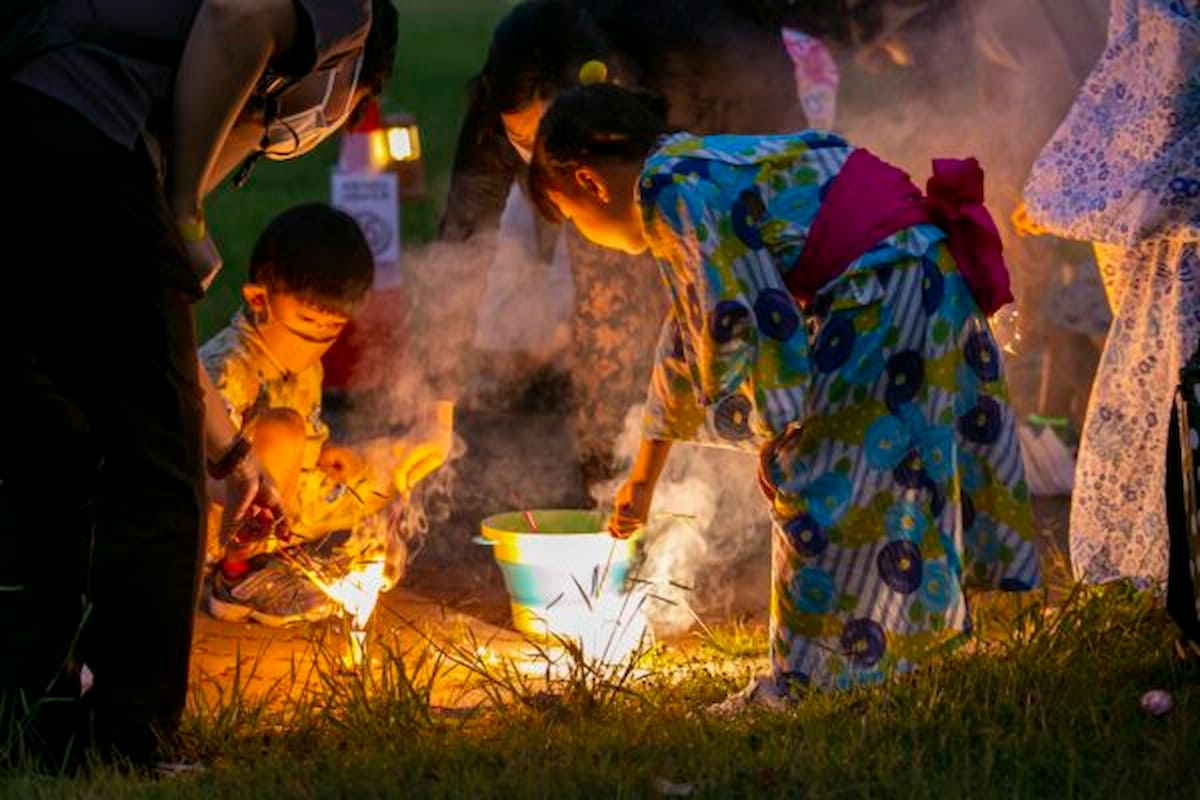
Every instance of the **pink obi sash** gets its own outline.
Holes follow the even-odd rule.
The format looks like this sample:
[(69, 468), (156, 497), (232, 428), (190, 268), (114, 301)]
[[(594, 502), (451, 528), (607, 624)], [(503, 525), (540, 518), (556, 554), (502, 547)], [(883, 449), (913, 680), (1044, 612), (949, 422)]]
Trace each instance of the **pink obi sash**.
[(939, 226), (947, 235), (947, 245), (982, 312), (989, 316), (1013, 299), (998, 230), (983, 202), (984, 173), (976, 160), (936, 159), (925, 197), (902, 170), (884, 162), (865, 149), (855, 149), (831, 183), (796, 265), (785, 277), (788, 288), (800, 303), (807, 305), (821, 288), (840, 275), (850, 264), (885, 239), (903, 229), (923, 223)]

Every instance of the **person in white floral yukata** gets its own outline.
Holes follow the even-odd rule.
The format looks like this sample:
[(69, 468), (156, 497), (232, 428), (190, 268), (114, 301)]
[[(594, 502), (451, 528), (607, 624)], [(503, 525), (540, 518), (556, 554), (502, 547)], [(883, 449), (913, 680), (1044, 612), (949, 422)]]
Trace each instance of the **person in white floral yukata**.
[(1167, 451), (1173, 396), (1180, 369), (1200, 344), (1200, 3), (1195, 0), (1113, 0), (1107, 46), (1072, 109), (1035, 164), (1024, 192), (1030, 232), (1047, 232), (1094, 243), (1114, 321), (1098, 369), (1083, 430), (1071, 510), (1070, 548), (1075, 576), (1093, 584), (1126, 578), (1146, 587), (1167, 579), (1168, 545), (1166, 486)]
[(772, 518), (771, 656), (775, 675), (751, 684), (750, 699), (776, 703), (798, 686), (848, 688), (910, 671), (970, 633), (966, 588), (1030, 589), (1040, 581), (1030, 505), (999, 353), (984, 316), (1011, 300), (998, 234), (982, 204), (982, 172), (975, 161), (936, 161), (927, 199), (901, 171), (832, 134), (810, 131), (778, 136), (667, 136), (661, 100), (609, 84), (571, 90), (560, 96), (541, 123), (530, 173), (531, 192), (545, 213), (568, 218), (594, 243), (633, 254), (647, 250), (657, 258), (671, 301), (650, 386), (641, 450), (618, 499), (609, 530), (623, 538), (644, 523), (672, 441), (693, 441), (755, 451)]

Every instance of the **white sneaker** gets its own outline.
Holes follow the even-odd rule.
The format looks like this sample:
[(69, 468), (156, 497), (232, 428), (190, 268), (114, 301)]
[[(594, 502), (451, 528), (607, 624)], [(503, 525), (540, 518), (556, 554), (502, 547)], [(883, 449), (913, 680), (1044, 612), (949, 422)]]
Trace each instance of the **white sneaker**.
[(272, 558), (265, 566), (252, 571), (237, 581), (230, 581), (223, 576), (220, 567), (215, 568), (206, 582), (206, 607), (210, 614), (217, 619), (233, 622), (255, 621), (270, 627), (282, 627), (299, 623), (321, 621), (331, 616), (335, 610), (333, 603), (309, 580), (296, 572), (280, 559)]
[(744, 688), (729, 696), (724, 700), (708, 706), (708, 713), (721, 717), (732, 717), (754, 708), (758, 708), (776, 712), (786, 710), (789, 706), (789, 697), (779, 691), (772, 674), (753, 677)]

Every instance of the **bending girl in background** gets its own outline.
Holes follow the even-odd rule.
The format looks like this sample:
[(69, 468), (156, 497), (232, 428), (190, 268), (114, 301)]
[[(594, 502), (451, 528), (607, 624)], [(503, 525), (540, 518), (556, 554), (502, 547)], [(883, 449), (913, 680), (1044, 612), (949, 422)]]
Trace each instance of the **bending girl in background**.
[[(502, 209), (525, 204), (515, 185), (522, 181), (540, 118), (557, 93), (589, 80), (609, 80), (654, 91), (670, 99), (673, 125), (699, 132), (788, 132), (808, 126), (831, 126), (836, 89), (836, 65), (819, 42), (794, 32), (785, 40), (775, 14), (747, 0), (528, 0), (518, 4), (497, 24), (482, 71), (473, 82), (470, 105), (460, 133), (440, 236), (448, 241), (462, 241), (497, 226)], [(596, 249), (568, 227), (564, 243), (575, 299), (569, 311), (572, 414), (585, 486), (589, 487), (615, 476), (611, 444), (620, 436), (628, 408), (640, 402), (651, 365), (649, 357), (665, 307), (652, 270), (625, 255)], [(547, 280), (494, 280), (487, 290), (494, 305), (505, 292), (518, 296), (498, 308), (506, 320)], [(496, 340), (495, 325), (482, 316), (476, 344), (486, 350)], [(829, 11), (792, 20), (818, 31), (836, 12)], [(530, 315), (540, 322), (552, 304), (542, 298)]]
[(775, 679), (754, 684), (749, 698), (778, 698), (794, 686), (849, 687), (908, 671), (971, 631), (965, 588), (1030, 589), (1040, 580), (1030, 507), (998, 349), (984, 317), (1011, 299), (996, 231), (982, 205), (982, 174), (975, 162), (937, 162), (927, 201), (899, 170), (833, 135), (811, 132), (774, 136), (667, 136), (662, 103), (606, 84), (565, 92), (543, 118), (529, 176), (533, 195), (545, 212), (568, 218), (594, 243), (623, 252), (652, 252), (669, 289), (670, 311), (660, 340), (638, 458), (620, 494), (610, 529), (624, 537), (646, 521), (659, 475), (673, 441), (694, 441), (756, 451), (773, 521), (770, 647)]

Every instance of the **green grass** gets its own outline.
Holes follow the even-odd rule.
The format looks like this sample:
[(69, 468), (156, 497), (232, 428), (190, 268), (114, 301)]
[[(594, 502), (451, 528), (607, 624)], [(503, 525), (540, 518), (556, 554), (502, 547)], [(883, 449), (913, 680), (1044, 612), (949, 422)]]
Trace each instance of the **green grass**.
[[(458, 129), (465, 106), (465, 83), (481, 66), (494, 23), (511, 4), (504, 0), (396, 0), (401, 22), (396, 69), (382, 103), (384, 111), (413, 111), (422, 129), (428, 199), (406, 204), (402, 211), (403, 241), (409, 246), (430, 240), (435, 234), (447, 187)], [(207, 202), (210, 224), (226, 265), (206, 298), (196, 308), (199, 339), (201, 343), (225, 325), (240, 301), (239, 291), (246, 274), (246, 263), (258, 233), (272, 217), (295, 203), (329, 199), (330, 172), (337, 156), (337, 141), (331, 140), (306, 157), (289, 163), (259, 163), (248, 185), (240, 191), (224, 186)]]
[[(737, 686), (728, 662), (715, 662), (705, 648), (651, 659), (649, 675), (576, 670), (546, 686), (513, 681), (510, 672), (493, 666), (479, 670), (495, 704), (471, 714), (441, 715), (429, 707), (429, 695), (449, 663), (472, 652), (470, 642), (457, 651), (427, 649), (388, 662), (378, 676), (325, 674), (316, 701), (301, 702), (287, 719), (234, 693), (188, 716), (186, 755), (208, 764), (207, 772), (168, 780), (124, 775), (107, 768), (75, 781), (16, 774), (0, 787), (0, 796), (13, 798), (190, 797), (207, 800), (291, 797), (641, 797), (684, 792), (699, 797), (1019, 798), (1192, 797), (1200, 795), (1200, 686), (1200, 664), (1173, 653), (1174, 629), (1150, 600), (1123, 590), (1072, 594), (1062, 612), (1025, 604), (1010, 632), (970, 647), (909, 678), (876, 689), (801, 697), (794, 710), (780, 713), (755, 711), (730, 719), (715, 718), (703, 708)], [(1150, 688), (1173, 692), (1176, 709), (1160, 719), (1139, 709), (1139, 696)], [(722, 646), (746, 641), (746, 630), (718, 632)], [(747, 670), (762, 663), (751, 658), (740, 663)]]

